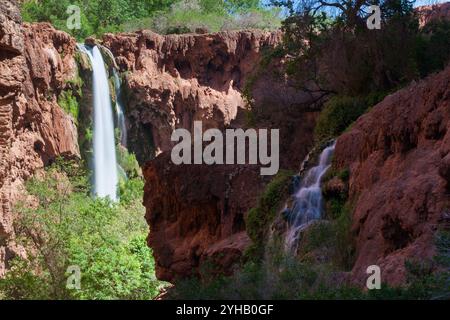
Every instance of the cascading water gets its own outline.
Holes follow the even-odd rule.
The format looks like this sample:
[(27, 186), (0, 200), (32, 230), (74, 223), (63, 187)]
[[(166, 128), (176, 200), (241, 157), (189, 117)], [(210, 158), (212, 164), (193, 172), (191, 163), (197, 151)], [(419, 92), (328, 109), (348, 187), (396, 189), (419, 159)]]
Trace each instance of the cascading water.
[(332, 145), (323, 150), (320, 156), (319, 164), (307, 171), (303, 180), (300, 184), (300, 188), (294, 196), (294, 202), (293, 207), (289, 212), (289, 228), (286, 235), (285, 242), (287, 250), (291, 250), (295, 249), (299, 233), (312, 222), (321, 218), (323, 207), (323, 202), (321, 186), (321, 180), (322, 178), (331, 166), (331, 161), (335, 148), (335, 142)]
[(105, 198), (109, 197), (114, 202), (118, 200), (117, 190), (118, 178), (114, 131), (114, 124), (108, 78), (107, 73), (102, 55), (98, 47), (90, 47), (83, 45), (79, 45), (80, 50), (88, 55), (92, 65), (93, 71), (93, 86), (94, 108), (93, 148), (94, 176), (94, 195), (98, 197)]
[(126, 147), (127, 145), (127, 134), (125, 118), (122, 100), (121, 91), (121, 81), (115, 69), (114, 70), (114, 80), (116, 96), (116, 108), (117, 122), (120, 132), (120, 142), (122, 146)]

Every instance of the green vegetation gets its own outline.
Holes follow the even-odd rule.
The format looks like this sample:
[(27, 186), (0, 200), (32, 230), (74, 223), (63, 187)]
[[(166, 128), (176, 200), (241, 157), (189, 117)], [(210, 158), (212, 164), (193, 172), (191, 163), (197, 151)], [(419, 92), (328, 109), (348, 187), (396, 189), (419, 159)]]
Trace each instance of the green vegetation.
[(417, 38), (416, 45), (417, 43), (416, 52), (416, 59), (418, 62), (418, 67), (421, 78), (429, 74), (443, 69), (449, 61), (450, 51), (450, 22), (446, 20), (440, 21), (432, 22), (422, 30)]
[(288, 194), (288, 189), (294, 173), (283, 170), (278, 173), (267, 186), (263, 193), (260, 197), (256, 208), (252, 208), (248, 213), (246, 219), (246, 230), (253, 243), (252, 248), (249, 249), (249, 256), (255, 255), (256, 256), (262, 254), (262, 251), (254, 252), (254, 250), (261, 250), (264, 246), (264, 244), (267, 240), (267, 234), (271, 225), (280, 209), (281, 209), (282, 201), (285, 200)]
[(371, 1), (361, 1), (355, 2), (339, 0), (331, 4), (316, 1), (302, 3), (294, 8), (290, 0), (272, 1), (289, 9), (290, 15), (283, 23), (283, 30), (285, 31), (284, 48), (291, 57), (287, 67), (287, 71), (300, 88), (311, 91), (350, 96), (365, 96), (373, 92), (387, 92), (405, 85), (411, 81), (443, 68), (450, 59), (449, 23), (433, 23), (424, 28), (419, 28), (418, 17), (414, 14), (413, 5), (414, 1), (397, 0), (391, 1), (374, 1), (380, 5), (382, 14), (381, 30), (368, 30), (366, 23), (368, 15), (362, 8), (375, 2)]
[[(156, 280), (154, 273), (154, 264), (151, 251), (146, 244), (148, 229), (143, 218), (145, 211), (142, 205), (143, 181), (138, 178), (131, 179), (123, 183), (120, 189), (121, 202), (117, 203), (91, 197), (89, 179), (82, 165), (76, 162), (68, 162), (59, 159), (43, 173), (35, 176), (27, 182), (27, 191), (30, 197), (16, 207), (17, 219), (14, 226), (18, 239), (18, 243), (27, 249), (27, 259), (17, 258), (13, 260), (11, 269), (4, 278), (0, 280), (0, 296), (9, 299), (151, 299), (157, 295), (162, 284)], [(69, 266), (78, 266), (81, 272), (81, 290), (65, 288), (69, 275), (67, 271)]]
[[(228, 299), (235, 300), (272, 299), (279, 300), (288, 299), (327, 300), (332, 299), (357, 300), (426, 299), (448, 299), (450, 294), (449, 286), (450, 280), (450, 235), (448, 231), (440, 231), (436, 240), (438, 253), (434, 262), (430, 262), (433, 268), (428, 264), (407, 261), (408, 281), (404, 287), (394, 288), (383, 284), (381, 290), (364, 291), (360, 288), (340, 282), (338, 279), (344, 275), (330, 263), (320, 263), (303, 260), (285, 254), (283, 248), (276, 242), (267, 248), (267, 258), (260, 262), (248, 262), (234, 275), (230, 277), (210, 277), (192, 278), (178, 282), (168, 298), (175, 299)], [(333, 228), (326, 224), (316, 225), (315, 235), (311, 235), (310, 243), (323, 247), (333, 242)], [(441, 272), (436, 272), (436, 268), (440, 268)]]
[(178, 1), (171, 6), (170, 9), (158, 15), (128, 22), (123, 25), (123, 29), (127, 31), (133, 31), (139, 29), (151, 29), (159, 33), (166, 34), (179, 34), (193, 32), (199, 29), (211, 32), (216, 32), (224, 30), (246, 29), (250, 28), (269, 29), (275, 29), (281, 26), (277, 11), (265, 9), (259, 5), (258, 0), (242, 1), (192, 0), (185, 0), (183, 1)]
[[(211, 31), (248, 28), (277, 28), (280, 24), (277, 11), (264, 8), (258, 0), (153, 0), (132, 1), (126, 0), (47, 0), (35, 1), (27, 0), (22, 6), (22, 15), (25, 21), (31, 22), (40, 21), (49, 21), (58, 29), (66, 31), (80, 39), (93, 35), (99, 36), (107, 32), (132, 31), (139, 29), (150, 29), (162, 33), (181, 33), (192, 32), (199, 28), (205, 28)], [(81, 19), (81, 30), (69, 30), (65, 24), (69, 15), (66, 9), (71, 5), (76, 5), (80, 7)]]
[(125, 172), (128, 178), (134, 179), (135, 178), (142, 177), (142, 172), (140, 167), (137, 161), (136, 157), (133, 153), (129, 153), (128, 150), (120, 145), (117, 145), (117, 161), (119, 165)]
[(72, 116), (75, 121), (79, 120), (78, 119), (79, 111), (79, 106), (77, 98), (73, 96), (71, 91), (62, 91), (58, 98), (58, 105), (68, 114)]
[(315, 132), (316, 141), (325, 141), (336, 137), (343, 133), (348, 127), (362, 115), (379, 102), (386, 96), (382, 93), (378, 93), (376, 94), (371, 94), (360, 97), (338, 96), (333, 97), (325, 103), (322, 111), (317, 121)]
[(78, 74), (72, 79), (67, 80), (65, 84), (65, 88), (58, 96), (58, 104), (67, 114), (71, 115), (75, 122), (78, 123), (80, 112), (80, 101), (83, 95), (82, 88), (84, 83), (81, 77)]

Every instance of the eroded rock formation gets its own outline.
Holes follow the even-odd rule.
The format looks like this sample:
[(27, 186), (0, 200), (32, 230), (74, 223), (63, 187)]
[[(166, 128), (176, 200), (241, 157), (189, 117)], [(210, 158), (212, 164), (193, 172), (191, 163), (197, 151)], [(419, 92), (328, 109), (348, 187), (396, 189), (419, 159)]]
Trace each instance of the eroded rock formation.
[[(273, 33), (260, 31), (226, 32), (202, 35), (175, 35), (161, 36), (150, 31), (143, 31), (137, 33), (116, 35), (108, 34), (103, 37), (103, 45), (111, 49), (122, 71), (127, 71), (127, 82), (130, 138), (137, 144), (142, 146), (143, 150), (137, 150), (138, 159), (143, 163), (162, 152), (171, 150), (170, 136), (175, 128), (192, 129), (194, 120), (202, 120), (204, 129), (213, 128), (222, 129), (231, 124), (247, 106), (242, 93), (245, 81), (254, 70), (265, 49), (273, 48), (281, 39), (281, 33)], [(153, 145), (153, 150), (148, 146)]]
[(233, 267), (249, 244), (250, 240), (245, 231), (244, 215), (256, 202), (256, 198), (266, 182), (259, 174), (259, 169), (246, 166), (219, 166), (187, 165), (177, 166), (172, 164), (168, 154), (163, 154), (143, 168), (146, 181), (144, 203), (147, 209), (146, 219), (151, 227), (149, 244), (153, 249), (156, 262), (157, 278), (169, 281), (200, 274), (202, 268), (213, 268), (209, 272), (230, 273)]
[(393, 285), (405, 283), (405, 261), (418, 259), (424, 261), (434, 255), (434, 236), (439, 227), (448, 217), (450, 182), (450, 66), (445, 71), (416, 83), (391, 95), (358, 120), (351, 130), (338, 139), (335, 156), (335, 164), (338, 168), (350, 170), (349, 192), (351, 201), (354, 205), (352, 231), (356, 239), (357, 259), (353, 271), (353, 278), (360, 283), (365, 283), (367, 266), (376, 265), (381, 267), (383, 280)]
[[(264, 78), (258, 67), (263, 55), (279, 43), (281, 34), (258, 31), (225, 32), (213, 34), (160, 36), (147, 30), (136, 34), (106, 35), (102, 44), (111, 49), (122, 71), (127, 71), (128, 110), (130, 130), (133, 141), (128, 144), (143, 162), (162, 152), (160, 156), (146, 165), (144, 171), (146, 182), (144, 203), (147, 209), (147, 219), (151, 228), (149, 243), (154, 251), (158, 279), (172, 281), (177, 278), (198, 274), (203, 267), (211, 265), (219, 272), (229, 273), (250, 243), (245, 230), (244, 218), (249, 209), (255, 206), (259, 194), (270, 178), (261, 178), (258, 167), (192, 165), (176, 166), (171, 163), (170, 154), (173, 144), (170, 140), (174, 128), (185, 128), (192, 131), (194, 121), (202, 120), (204, 130), (211, 128), (223, 129), (250, 126), (259, 128), (280, 129), (280, 153), (291, 155), (280, 159), (282, 168), (297, 168), (313, 143), (313, 131), (318, 111), (301, 108), (311, 97), (290, 87), (286, 79), (271, 76), (271, 72), (280, 68), (280, 60), (268, 66)], [(248, 111), (244, 94), (244, 90), (249, 90), (254, 99), (253, 109), (257, 114), (250, 125), (246, 115)]]
[(5, 0), (0, 3), (0, 162), (0, 276), (5, 271), (5, 264), (17, 251), (12, 239), (13, 229), (12, 204), (19, 195), (23, 183), (36, 169), (40, 168), (59, 155), (74, 157), (79, 155), (76, 127), (72, 118), (64, 113), (57, 103), (58, 94), (65, 88), (67, 80), (71, 79), (76, 71), (76, 65), (73, 56), (75, 48), (75, 41), (65, 33), (57, 31), (48, 24), (23, 25), (17, 5), (16, 0)]

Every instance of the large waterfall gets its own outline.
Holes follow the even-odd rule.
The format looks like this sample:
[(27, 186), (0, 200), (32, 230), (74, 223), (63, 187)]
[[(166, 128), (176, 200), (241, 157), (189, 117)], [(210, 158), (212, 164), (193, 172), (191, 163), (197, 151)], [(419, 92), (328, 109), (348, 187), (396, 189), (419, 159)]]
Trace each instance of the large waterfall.
[(320, 156), (319, 164), (307, 171), (300, 185), (299, 189), (294, 196), (294, 202), (293, 207), (289, 213), (289, 228), (286, 235), (285, 243), (288, 250), (294, 249), (296, 245), (299, 233), (312, 222), (321, 218), (323, 207), (323, 202), (321, 186), (321, 182), (322, 178), (331, 166), (331, 161), (335, 148), (335, 142), (332, 145), (324, 149)]
[(113, 201), (118, 201), (118, 193), (117, 191), (118, 179), (116, 153), (114, 131), (114, 126), (113, 111), (111, 103), (111, 97), (107, 73), (104, 61), (101, 52), (97, 46), (92, 47), (80, 45), (80, 50), (84, 52), (88, 55), (92, 65), (93, 71), (94, 126), (93, 131), (94, 190), (95, 196), (103, 198), (109, 197)]

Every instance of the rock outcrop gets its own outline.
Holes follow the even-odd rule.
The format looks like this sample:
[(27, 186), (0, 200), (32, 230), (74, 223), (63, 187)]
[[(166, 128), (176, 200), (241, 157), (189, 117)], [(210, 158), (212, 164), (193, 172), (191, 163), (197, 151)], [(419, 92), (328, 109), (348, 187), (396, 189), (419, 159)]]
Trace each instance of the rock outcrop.
[(0, 160), (0, 276), (4, 272), (7, 261), (17, 252), (13, 240), (13, 225), (12, 205), (19, 195), (19, 191), (24, 182), (36, 169), (40, 168), (59, 155), (74, 157), (79, 155), (76, 126), (73, 119), (64, 113), (57, 103), (58, 94), (65, 88), (67, 80), (71, 79), (77, 70), (74, 58), (75, 40), (65, 33), (57, 31), (48, 24), (23, 25), (16, 0), (3, 0), (0, 4)]
[(357, 260), (353, 270), (353, 278), (360, 283), (365, 283), (367, 266), (376, 265), (381, 267), (383, 281), (395, 285), (405, 283), (405, 261), (419, 259), (424, 261), (434, 255), (434, 234), (448, 217), (450, 194), (450, 66), (445, 70), (389, 96), (356, 122), (350, 131), (338, 138), (335, 156), (335, 164), (339, 169), (350, 169), (349, 195), (354, 206), (352, 231), (356, 239)]
[(450, 2), (444, 3), (431, 5), (421, 6), (416, 9), (416, 11), (419, 17), (419, 25), (422, 27), (426, 25), (432, 21), (446, 20), (450, 20)]
[[(256, 205), (257, 198), (270, 178), (261, 178), (258, 166), (216, 166), (198, 165), (176, 166), (171, 163), (170, 154), (173, 144), (170, 140), (173, 129), (184, 128), (192, 132), (194, 120), (202, 120), (203, 129), (250, 128), (280, 129), (280, 153), (292, 155), (281, 159), (281, 167), (296, 169), (313, 144), (313, 131), (318, 111), (302, 108), (311, 97), (290, 87), (288, 81), (282, 77), (271, 76), (271, 70), (280, 70), (281, 60), (266, 66), (265, 76), (261, 78), (260, 62), (266, 52), (275, 47), (281, 39), (281, 34), (259, 31), (224, 32), (212, 34), (196, 34), (161, 36), (149, 31), (143, 31), (139, 33), (104, 36), (102, 44), (113, 52), (122, 71), (128, 71), (126, 85), (128, 100), (127, 110), (131, 140), (128, 144), (142, 163), (160, 154), (157, 158), (146, 165), (144, 171), (146, 182), (144, 203), (147, 209), (147, 220), (151, 228), (149, 243), (154, 252), (158, 279), (170, 281), (192, 275), (198, 275), (203, 268), (212, 265), (216, 272), (230, 273), (250, 242), (245, 230), (244, 218), (248, 210)], [(244, 90), (253, 97), (252, 111), (248, 110)], [(255, 119), (248, 119), (252, 112), (256, 114)]]
[[(224, 32), (212, 34), (199, 34), (161, 36), (150, 31), (142, 31), (137, 33), (113, 35), (109, 33), (103, 37), (103, 44), (111, 50), (122, 71), (127, 71), (126, 85), (128, 93), (129, 129), (130, 143), (136, 145), (138, 159), (142, 163), (163, 152), (171, 150), (173, 144), (169, 141), (174, 128), (192, 129), (194, 120), (202, 120), (204, 129), (215, 128), (223, 129), (231, 124), (246, 108), (246, 102), (242, 94), (244, 84), (258, 64), (264, 50), (272, 48), (281, 41), (281, 33), (257, 31)], [(143, 149), (139, 151), (139, 144)]]
[(144, 203), (147, 209), (146, 218), (151, 228), (149, 243), (154, 252), (157, 276), (161, 280), (171, 281), (200, 274), (201, 270), (228, 274), (233, 271), (233, 267), (249, 244), (250, 240), (245, 231), (244, 218), (247, 212), (256, 202), (256, 198), (266, 182), (259, 174), (259, 170), (246, 166), (232, 166), (172, 165), (169, 154), (163, 154), (143, 168), (146, 181)]

